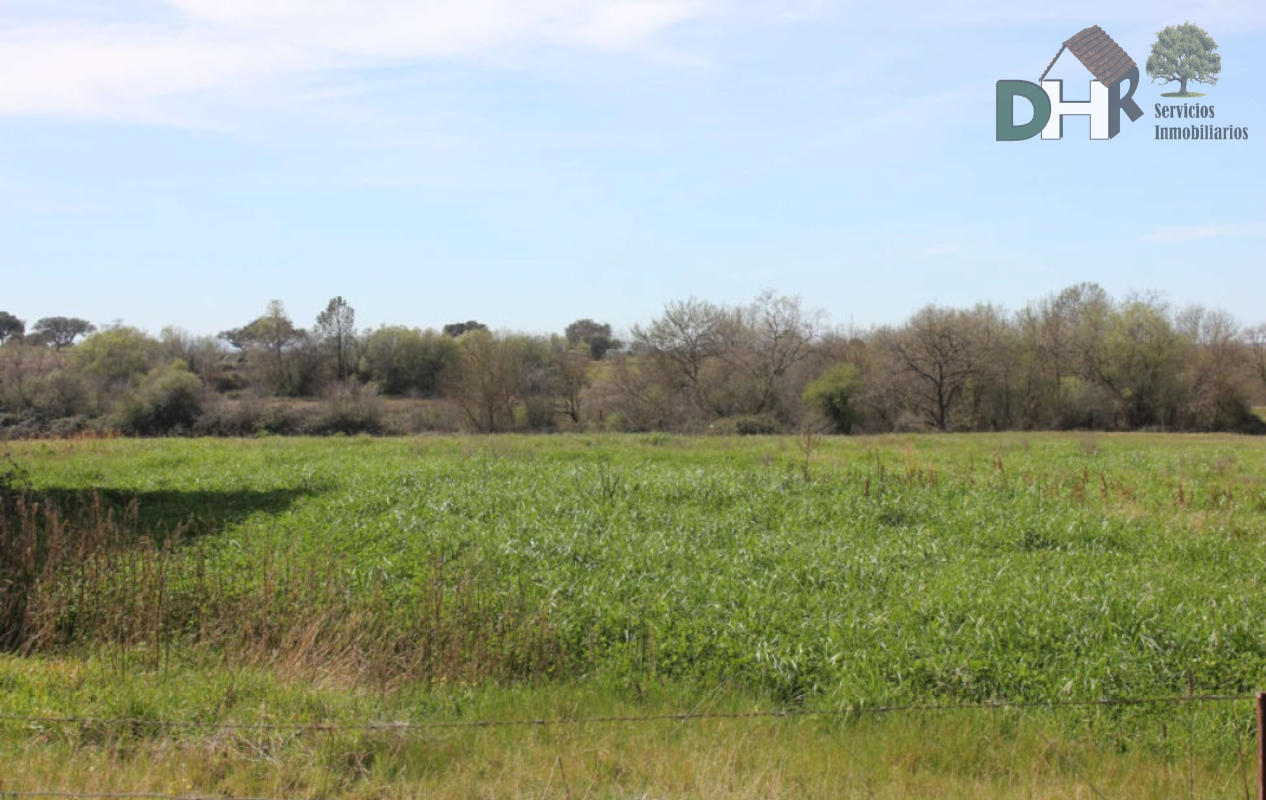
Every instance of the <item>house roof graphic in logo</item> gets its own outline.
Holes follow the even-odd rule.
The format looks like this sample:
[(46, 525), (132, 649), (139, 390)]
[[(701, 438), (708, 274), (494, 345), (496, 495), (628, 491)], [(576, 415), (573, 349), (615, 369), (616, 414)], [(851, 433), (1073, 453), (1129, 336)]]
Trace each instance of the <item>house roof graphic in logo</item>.
[(1044, 80), (1066, 48), (1071, 51), (1093, 76), (1105, 86), (1111, 86), (1125, 77), (1136, 64), (1131, 58), (1103, 29), (1096, 25), (1085, 29), (1076, 34), (1065, 42), (1039, 80), (1039, 84)]
[[(1092, 26), (1079, 32), (1065, 42), (1037, 83), (1021, 80), (999, 80), (996, 89), (996, 137), (998, 141), (1022, 141), (1040, 134), (1044, 140), (1059, 139), (1063, 137), (1063, 119), (1067, 116), (1090, 116), (1090, 138), (1096, 140), (1112, 139), (1120, 133), (1120, 115), (1123, 111), (1132, 123), (1143, 116), (1143, 111), (1133, 99), (1140, 77), (1138, 65), (1100, 26)], [(1070, 50), (1092, 75), (1089, 101), (1064, 100), (1063, 81), (1046, 79), (1065, 49)], [(1015, 124), (1015, 97), (1022, 97), (1033, 105), (1033, 118), (1027, 123)], [(1129, 91), (1123, 91), (1128, 80)]]

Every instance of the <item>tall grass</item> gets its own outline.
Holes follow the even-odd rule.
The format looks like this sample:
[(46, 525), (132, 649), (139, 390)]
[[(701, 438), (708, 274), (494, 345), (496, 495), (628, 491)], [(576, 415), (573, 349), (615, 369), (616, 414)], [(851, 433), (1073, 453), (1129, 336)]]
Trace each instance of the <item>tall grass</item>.
[(158, 667), (176, 650), (199, 649), (238, 664), (260, 665), (354, 683), (368, 681), (378, 684), (457, 682), (478, 683), (547, 678), (563, 672), (568, 661), (545, 604), (490, 589), (469, 569), (449, 581), (444, 564), (436, 560), (408, 604), (394, 603), (377, 585), (367, 592), (352, 592), (355, 570), (337, 561), (321, 561), (292, 552), (267, 551), (247, 570), (217, 570), (203, 545), (184, 543), (178, 528), (157, 543), (139, 529), (139, 506), (134, 500), (119, 514), (92, 492), (73, 512), (64, 513), (55, 502), (25, 492), (5, 499), (0, 524), (0, 646), (26, 654), (101, 650), (107, 653), (148, 653), (148, 668)]
[[(716, 692), (733, 693), (732, 707), (853, 707), (900, 702), (968, 703), (1250, 692), (1266, 674), (1266, 449), (1253, 440), (1211, 437), (1040, 436), (841, 439), (806, 437), (693, 440), (665, 436), (383, 440), (29, 442), (14, 447), (31, 476), (9, 478), (0, 525), (0, 606), (4, 644), (44, 679), (86, 663), (107, 667), (87, 685), (128, 699), (97, 712), (131, 717), (244, 715), (237, 676), (253, 669), (286, 686), (315, 684), (346, 697), (395, 698), (349, 719), (561, 716), (706, 707)], [(371, 797), (401, 785), (442, 795), (556, 793), (562, 777), (550, 768), (562, 757), (573, 792), (698, 794), (782, 792), (797, 784), (821, 795), (1066, 795), (1087, 794), (1079, 769), (1111, 796), (1239, 795), (1251, 715), (1241, 709), (1154, 707), (1057, 710), (1031, 724), (994, 714), (930, 721), (919, 715), (876, 726), (735, 728), (728, 733), (603, 734), (604, 757), (577, 734), (463, 736), (461, 745), (333, 736), (323, 745), (174, 737), (154, 728), (132, 733), (15, 731), (0, 737), (0, 760), (18, 758), (32, 774), (72, 774), (44, 745), (66, 738), (75, 747), (115, 747), (139, 781), (165, 748), (197, 766), (193, 785), (227, 791), (329, 796), (351, 786)], [(59, 701), (0, 670), (1, 704), (85, 714), (106, 701), (76, 690)], [(284, 704), (287, 689), (273, 687), (252, 697), (253, 707), (320, 721), (334, 715), (328, 698)], [(274, 776), (276, 784), (211, 777), (217, 759)], [(478, 706), (480, 696), (520, 690), (514, 705)], [(166, 680), (174, 686), (160, 703), (141, 689)], [(189, 670), (204, 670), (215, 687), (203, 697)], [(695, 771), (683, 760), (692, 747), (711, 768)], [(486, 756), (497, 772), (462, 771)]]

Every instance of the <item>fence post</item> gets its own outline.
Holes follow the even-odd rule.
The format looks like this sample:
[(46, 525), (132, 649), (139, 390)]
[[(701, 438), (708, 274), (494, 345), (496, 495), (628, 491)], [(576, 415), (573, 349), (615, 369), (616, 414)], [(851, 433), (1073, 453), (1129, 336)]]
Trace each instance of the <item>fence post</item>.
[(1266, 692), (1258, 692), (1257, 697), (1257, 753), (1258, 775), (1258, 800), (1266, 800)]

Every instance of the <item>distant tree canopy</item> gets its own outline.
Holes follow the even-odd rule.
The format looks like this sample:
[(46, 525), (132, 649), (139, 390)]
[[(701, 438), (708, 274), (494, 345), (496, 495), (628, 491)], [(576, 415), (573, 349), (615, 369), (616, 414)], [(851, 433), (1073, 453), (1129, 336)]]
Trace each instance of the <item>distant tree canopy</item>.
[(612, 327), (608, 324), (596, 322), (587, 318), (578, 320), (568, 325), (565, 330), (565, 339), (574, 344), (584, 343), (589, 349), (591, 357), (595, 360), (601, 360), (609, 350), (621, 348), (621, 343), (612, 336)]
[(154, 366), (159, 357), (161, 345), (142, 331), (129, 327), (117, 327), (97, 333), (84, 340), (73, 352), (73, 362), (85, 376), (108, 384), (137, 380)]
[(366, 334), (362, 346), (363, 354), (359, 371), (365, 378), (378, 384), (384, 393), (391, 395), (413, 395), (430, 397), (438, 395), (444, 375), (458, 360), (458, 346), (453, 338), (430, 330), (426, 331), (400, 326), (383, 326)]
[[(1227, 313), (1199, 307), (1176, 309), (1150, 295), (1113, 298), (1096, 284), (1076, 284), (1011, 312), (985, 303), (962, 309), (929, 304), (898, 324), (864, 330), (832, 328), (800, 299), (766, 291), (744, 304), (728, 305), (697, 298), (671, 301), (655, 316), (631, 327), (629, 347), (619, 347), (608, 324), (582, 318), (566, 326), (564, 336), (494, 331), (475, 321), (451, 324), (441, 331), (392, 324), (357, 332), (353, 308), (339, 295), (329, 300), (310, 332), (294, 325), (280, 301), (271, 301), (260, 316), (213, 339), (166, 327), (159, 337), (120, 324), (97, 332), (83, 319), (54, 317), (41, 320), (22, 338), (16, 315), (1, 316), (7, 334), (0, 355), (0, 424), (62, 425), (99, 419), (128, 433), (378, 432), (384, 430), (466, 430), (478, 432), (584, 430), (762, 433), (820, 428), (842, 433), (1079, 429), (1262, 432), (1266, 427), (1252, 409), (1266, 405), (1266, 325), (1244, 328)], [(323, 415), (299, 424), (294, 416), (318, 405)]]
[(1188, 81), (1192, 80), (1210, 85), (1216, 85), (1221, 68), (1221, 56), (1216, 52), (1218, 45), (1205, 30), (1187, 22), (1177, 26), (1168, 26), (1159, 32), (1146, 64), (1146, 71), (1153, 82), (1159, 79), (1164, 84), (1175, 82), (1180, 83), (1180, 92), (1186, 95)]
[(452, 323), (444, 325), (442, 329), (443, 334), (453, 338), (457, 338), (470, 331), (487, 331), (489, 326), (474, 320), (470, 320), (465, 322)]
[(302, 338), (302, 333), (287, 316), (283, 304), (278, 300), (271, 300), (268, 305), (265, 314), (242, 327), (227, 330), (220, 333), (218, 337), (240, 350), (246, 350), (252, 347), (261, 347), (278, 356), (286, 348)]
[(95, 326), (87, 321), (80, 318), (57, 316), (39, 319), (32, 327), (32, 332), (59, 351), (73, 344), (76, 338), (87, 335), (95, 330)]
[(294, 325), (281, 302), (274, 299), (268, 303), (264, 314), (245, 326), (221, 332), (218, 337), (242, 351), (258, 376), (272, 391), (282, 395), (301, 395), (312, 389), (317, 383), (311, 359), (299, 352), (309, 341), (308, 333)]
[(7, 341), (15, 338), (19, 339), (25, 334), (25, 321), (6, 311), (0, 311), (0, 347)]

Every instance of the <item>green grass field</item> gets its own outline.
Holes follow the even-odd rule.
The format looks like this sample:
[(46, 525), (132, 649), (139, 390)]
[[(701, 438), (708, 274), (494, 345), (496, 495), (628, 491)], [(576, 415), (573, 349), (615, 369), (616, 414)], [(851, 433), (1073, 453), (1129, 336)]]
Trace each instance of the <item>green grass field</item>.
[[(0, 723), (0, 760), (24, 765), (3, 789), (78, 788), (365, 796), (621, 795), (765, 796), (803, 790), (814, 796), (1243, 796), (1251, 770), (1252, 703), (916, 713), (780, 720), (643, 723), (637, 727), (334, 733), (306, 738), (164, 728), (143, 720), (214, 722), (411, 720), (415, 722), (766, 709), (857, 709), (884, 704), (1032, 702), (1249, 693), (1266, 683), (1266, 441), (1214, 436), (1004, 434), (833, 439), (580, 436), (398, 439), (122, 440), (18, 443), (9, 448), (57, 519), (29, 509), (10, 513), (9, 537), (44, 536), (33, 551), (65, 554), (31, 586), (20, 612), (22, 651), (0, 659), (0, 715), (135, 718), (135, 725)], [(75, 552), (76, 536), (96, 543)]]

